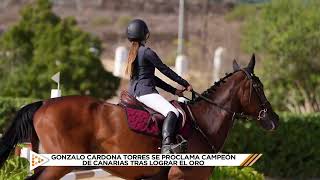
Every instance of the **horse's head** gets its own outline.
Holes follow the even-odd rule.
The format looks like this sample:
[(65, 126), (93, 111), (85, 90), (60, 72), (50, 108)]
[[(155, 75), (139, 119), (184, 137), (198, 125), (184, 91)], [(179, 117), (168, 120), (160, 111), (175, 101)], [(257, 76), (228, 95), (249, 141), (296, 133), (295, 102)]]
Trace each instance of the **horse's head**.
[(233, 63), (233, 67), (234, 71), (242, 71), (246, 76), (246, 80), (244, 80), (240, 88), (239, 92), (240, 102), (242, 107), (242, 111), (248, 115), (255, 118), (265, 130), (274, 130), (278, 127), (279, 117), (273, 110), (268, 100), (265, 95), (262, 82), (259, 79), (254, 73), (255, 59), (255, 55), (253, 54), (251, 59), (247, 67), (242, 70), (235, 60)]

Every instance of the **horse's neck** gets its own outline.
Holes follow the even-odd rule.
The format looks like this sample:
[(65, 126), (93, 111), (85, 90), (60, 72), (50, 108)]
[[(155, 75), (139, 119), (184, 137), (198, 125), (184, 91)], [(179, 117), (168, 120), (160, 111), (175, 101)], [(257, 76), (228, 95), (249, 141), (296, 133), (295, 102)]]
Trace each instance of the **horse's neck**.
[[(191, 109), (194, 115), (196, 121), (201, 129), (205, 134), (208, 138), (211, 144), (215, 146), (216, 150), (220, 150), (225, 142), (227, 135), (233, 124), (233, 114), (222, 109), (203, 100), (202, 100), (192, 105)], [(239, 86), (236, 79), (230, 79), (222, 86), (217, 89), (217, 92), (210, 94), (209, 98), (215, 102), (220, 106), (233, 112), (238, 112), (240, 109), (240, 104), (239, 100), (237, 96), (239, 88)]]

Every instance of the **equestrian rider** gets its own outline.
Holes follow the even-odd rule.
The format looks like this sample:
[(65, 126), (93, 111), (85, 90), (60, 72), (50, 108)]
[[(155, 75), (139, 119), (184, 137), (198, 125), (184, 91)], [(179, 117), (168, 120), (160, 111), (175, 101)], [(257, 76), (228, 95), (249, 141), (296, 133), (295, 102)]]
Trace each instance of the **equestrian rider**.
[(130, 77), (129, 93), (139, 101), (160, 113), (166, 117), (163, 124), (162, 131), (162, 144), (161, 153), (171, 153), (172, 148), (174, 145), (176, 133), (175, 133), (179, 115), (178, 111), (175, 107), (159, 94), (155, 88), (156, 86), (175, 95), (183, 96), (183, 90), (179, 90), (166, 83), (157, 77), (155, 75), (155, 67), (162, 73), (188, 90), (191, 91), (192, 87), (189, 83), (178, 75), (161, 61), (161, 60), (153, 50), (144, 46), (150, 34), (147, 25), (143, 20), (135, 19), (130, 22), (127, 28), (127, 38), (131, 43), (126, 70), (126, 72)]

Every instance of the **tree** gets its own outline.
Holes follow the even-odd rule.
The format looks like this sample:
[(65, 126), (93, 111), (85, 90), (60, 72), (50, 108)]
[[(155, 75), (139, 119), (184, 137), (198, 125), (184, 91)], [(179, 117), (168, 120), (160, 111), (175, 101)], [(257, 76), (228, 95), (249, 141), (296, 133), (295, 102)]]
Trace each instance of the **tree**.
[(320, 40), (319, 42), (320, 34), (320, 12), (319, 14), (320, 2), (317, 0), (274, 0), (259, 7), (258, 15), (253, 15), (248, 19), (243, 32), (244, 37), (241, 45), (249, 52), (258, 52), (262, 57), (262, 63), (261, 76), (265, 85), (267, 93), (273, 104), (280, 110), (290, 110), (296, 112), (312, 112), (320, 110)]
[(2, 35), (0, 42), (0, 96), (11, 96), (41, 98), (45, 98), (49, 97), (50, 89), (57, 87), (49, 78), (60, 70), (62, 78), (61, 86), (64, 95), (77, 94), (85, 94), (103, 98), (111, 97), (115, 92), (119, 85), (119, 79), (113, 76), (110, 72), (106, 72), (103, 67), (99, 58), (102, 48), (99, 39), (79, 29), (76, 22), (73, 18), (62, 19), (52, 12), (52, 4), (47, 0), (39, 0), (33, 5), (27, 5), (21, 12), (21, 20)]

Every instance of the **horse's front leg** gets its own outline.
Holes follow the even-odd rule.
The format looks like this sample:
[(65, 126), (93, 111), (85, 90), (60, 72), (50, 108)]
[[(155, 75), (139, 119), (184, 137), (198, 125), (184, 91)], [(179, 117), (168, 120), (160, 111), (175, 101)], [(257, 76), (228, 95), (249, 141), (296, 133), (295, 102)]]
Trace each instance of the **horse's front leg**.
[[(193, 179), (200, 180), (208, 180), (210, 177), (212, 173), (213, 169), (212, 167), (204, 167), (206, 166), (198, 167), (181, 167), (175, 166), (170, 169), (168, 177), (169, 180), (195, 180)], [(200, 133), (196, 131), (192, 135), (189, 139), (188, 142), (188, 153), (192, 154), (197, 153), (210, 153), (210, 147), (206, 141)]]

